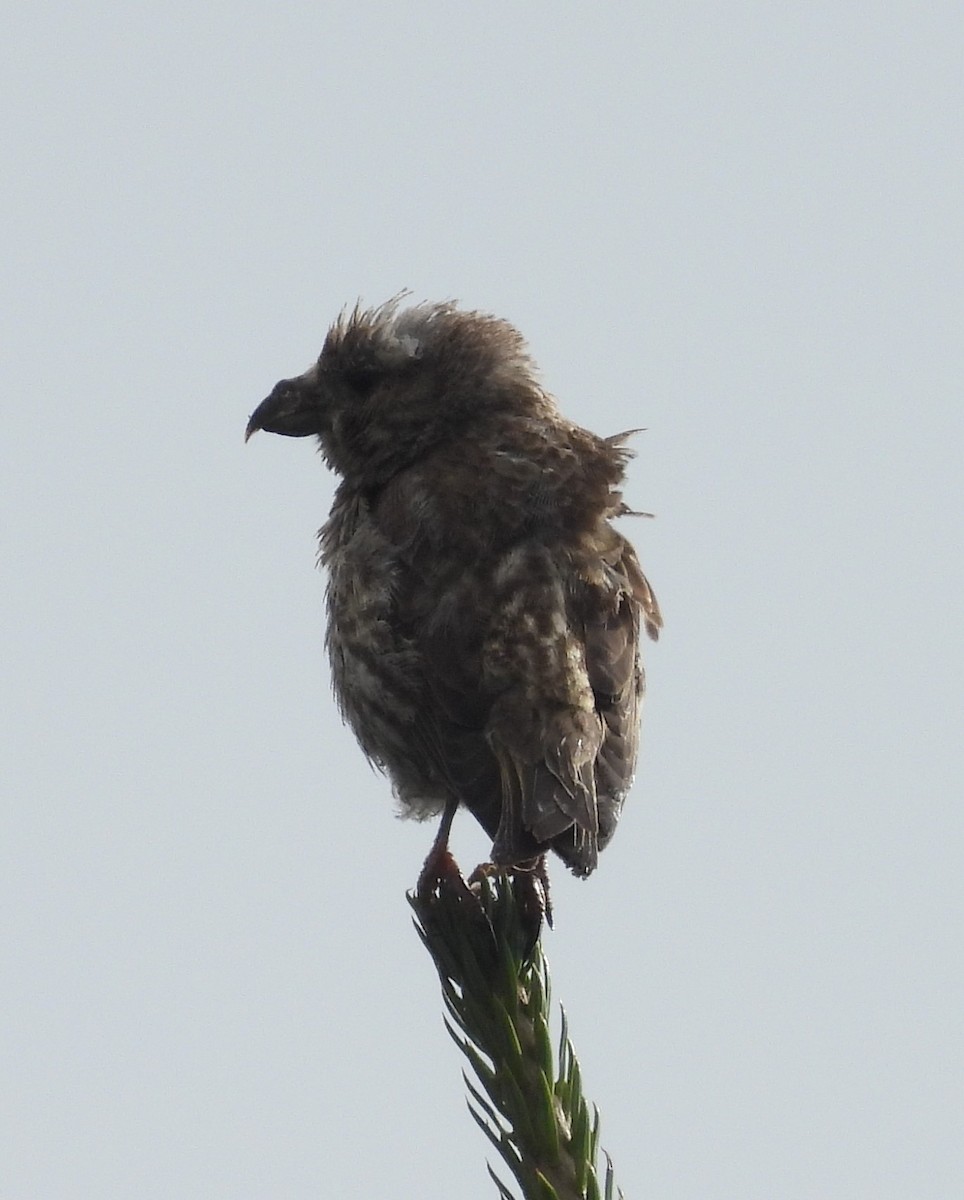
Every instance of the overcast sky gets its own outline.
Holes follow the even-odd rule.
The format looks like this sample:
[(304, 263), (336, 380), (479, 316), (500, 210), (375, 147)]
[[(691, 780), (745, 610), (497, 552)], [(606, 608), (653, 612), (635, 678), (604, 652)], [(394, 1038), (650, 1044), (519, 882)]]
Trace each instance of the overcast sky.
[[(242, 437), (248, 415), (279, 377), (304, 370), (345, 302), (379, 302), (401, 289), (498, 313), (519, 326), (567, 415), (603, 434), (643, 425), (626, 498), (658, 519), (626, 523), (666, 614), (665, 638), (648, 651), (650, 690), (639, 774), (616, 839), (588, 883), (553, 868), (557, 928), (546, 940), (554, 978), (627, 1200), (927, 1200), (964, 1195), (964, 913), (961, 716), (964, 11), (958, 3), (806, 4), (166, 3), (21, 4), (7, 13), (0, 59), (3, 134), (2, 299), (3, 830), (0, 840), (0, 1192), (5, 1200), (308, 1200), (315, 1197), (492, 1196), (484, 1141), (464, 1110), (460, 1057), (443, 1031), (438, 986), (405, 904), (433, 830), (395, 820), (388, 783), (369, 769), (335, 712), (322, 645), (324, 580), (313, 560), (334, 484), (309, 442)], [(454, 844), (466, 870), (487, 854), (485, 838), (463, 817)]]

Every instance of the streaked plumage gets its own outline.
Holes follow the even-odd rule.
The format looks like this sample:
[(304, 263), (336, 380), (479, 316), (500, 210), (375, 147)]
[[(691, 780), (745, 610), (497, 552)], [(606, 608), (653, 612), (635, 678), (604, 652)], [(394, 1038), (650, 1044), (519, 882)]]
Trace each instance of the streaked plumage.
[(628, 455), (621, 436), (603, 439), (566, 420), (540, 385), (520, 334), (505, 321), (445, 304), (422, 304), (402, 311), (396, 302), (343, 314), (329, 332), (318, 362), (303, 375), (278, 384), (247, 426), (293, 436), (317, 435), (326, 461), (341, 477), (331, 514), (321, 533), (321, 560), (329, 572), (327, 641), (337, 701), (367, 756), (390, 775), (403, 812), (424, 818), (457, 801), (470, 809), (493, 839), (493, 862), (519, 865), (552, 848), (580, 875), (590, 874), (615, 828), (635, 767), (644, 676), (637, 652), (641, 625), (655, 639), (661, 624), (659, 609), (631, 546), (609, 521), (627, 511), (618, 491)]

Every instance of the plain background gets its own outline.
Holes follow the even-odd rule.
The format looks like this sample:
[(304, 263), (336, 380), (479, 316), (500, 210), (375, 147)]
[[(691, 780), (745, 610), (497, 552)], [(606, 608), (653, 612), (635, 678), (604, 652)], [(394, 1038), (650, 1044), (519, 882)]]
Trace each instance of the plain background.
[[(0, 1194), (6, 1200), (491, 1196), (484, 1142), (464, 1111), (460, 1058), (443, 1032), (437, 983), (404, 903), (433, 831), (395, 820), (387, 782), (371, 772), (334, 711), (322, 646), (324, 578), (314, 570), (314, 539), (334, 486), (310, 444), (263, 436), (242, 445), (246, 417), (279, 377), (304, 370), (345, 302), (380, 302), (400, 289), (493, 311), (520, 326), (566, 414), (604, 434), (641, 425), (627, 499), (658, 517), (628, 526), (666, 612), (666, 637), (648, 652), (650, 691), (640, 771), (617, 838), (588, 883), (554, 870), (557, 929), (546, 941), (555, 982), (625, 1195), (666, 1200), (958, 1197), (964, 1194), (961, 728), (964, 11), (958, 3), (384, 4), (21, 4), (7, 13), (2, 46), (3, 716)], [(463, 818), (455, 847), (468, 868), (488, 847)]]

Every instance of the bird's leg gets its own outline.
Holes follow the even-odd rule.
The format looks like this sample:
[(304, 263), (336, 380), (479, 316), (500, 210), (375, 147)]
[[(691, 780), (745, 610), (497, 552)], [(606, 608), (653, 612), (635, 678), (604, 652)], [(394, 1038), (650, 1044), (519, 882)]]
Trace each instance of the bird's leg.
[(448, 847), (449, 834), (460, 802), (455, 798), (446, 802), (435, 839), (422, 867), (416, 886), (416, 894), (420, 903), (430, 912), (432, 904), (444, 900), (446, 904), (468, 905), (462, 912), (488, 921), (478, 903), (477, 884), (479, 876), (498, 873), (512, 890), (516, 902), (519, 942), (517, 949), (523, 961), (529, 962), (538, 943), (544, 919), (552, 927), (552, 912), (545, 855), (507, 865), (481, 864), (472, 874), (467, 885)]
[(433, 854), (447, 851), (449, 837), (454, 819), (458, 809), (459, 803), (458, 798), (449, 798), (446, 802), (433, 845), (428, 857), (430, 860)]
[(446, 882), (451, 883), (455, 879), (465, 887), (459, 869), (448, 848), (448, 841), (453, 821), (459, 805), (458, 798), (450, 798), (446, 803), (435, 839), (422, 867), (416, 887), (419, 896), (424, 897), (437, 892), (440, 884)]
[(524, 960), (530, 960), (541, 933), (543, 918), (552, 929), (552, 910), (549, 894), (549, 886), (545, 855), (541, 855), (534, 862), (513, 868), (509, 876), (517, 907), (520, 925), (524, 940)]
[(545, 853), (539, 857), (533, 872), (534, 880), (538, 890), (541, 894), (541, 903), (546, 922), (550, 929), (553, 927), (553, 913), (550, 895), (549, 879)]
[(552, 928), (552, 909), (549, 892), (549, 882), (545, 854), (535, 858), (505, 866), (489, 862), (478, 865), (469, 877), (469, 886), (477, 885), (481, 877), (499, 875), (511, 889), (515, 899), (520, 940), (518, 947), (523, 960), (529, 962), (540, 937), (543, 919)]

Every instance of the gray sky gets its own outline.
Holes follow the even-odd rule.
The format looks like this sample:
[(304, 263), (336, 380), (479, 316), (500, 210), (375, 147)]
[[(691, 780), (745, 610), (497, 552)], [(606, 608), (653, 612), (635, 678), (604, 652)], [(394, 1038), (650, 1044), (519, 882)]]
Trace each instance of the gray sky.
[[(405, 905), (432, 830), (394, 820), (388, 784), (369, 770), (333, 708), (322, 648), (323, 590), (312, 537), (326, 515), (333, 483), (308, 443), (242, 435), (247, 415), (279, 377), (304, 369), (345, 301), (381, 301), (401, 288), (497, 312), (520, 326), (566, 414), (604, 434), (643, 424), (627, 498), (659, 518), (629, 527), (665, 610), (666, 636), (648, 655), (650, 690), (641, 769), (616, 840), (585, 884), (554, 870), (557, 927), (546, 949), (626, 1197), (715, 1200), (959, 1197), (964, 1191), (961, 719), (964, 11), (959, 4), (329, 4), (23, 4), (7, 14), (3, 43), (3, 503), (4, 641), (0, 1190), (5, 1200), (260, 1200), (267, 1197), (490, 1195), (483, 1140), (464, 1111), (460, 1058), (443, 1031), (437, 984)], [(487, 844), (463, 817), (454, 841), (466, 868), (485, 855)]]

